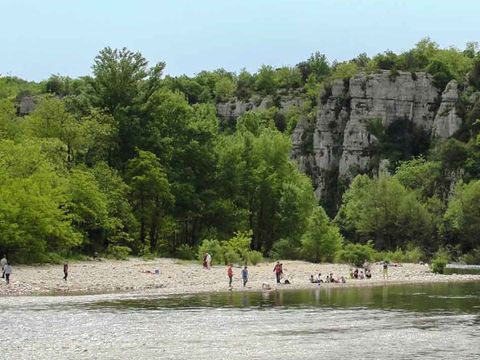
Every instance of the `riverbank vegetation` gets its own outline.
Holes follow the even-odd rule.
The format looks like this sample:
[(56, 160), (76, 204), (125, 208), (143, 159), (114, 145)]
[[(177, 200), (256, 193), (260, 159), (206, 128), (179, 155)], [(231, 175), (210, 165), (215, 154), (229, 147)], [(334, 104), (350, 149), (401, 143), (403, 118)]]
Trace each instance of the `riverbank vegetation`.
[[(330, 63), (320, 52), (293, 67), (274, 68), (264, 65), (254, 74), (242, 70), (238, 75), (224, 70), (204, 71), (194, 76), (163, 76), (164, 62), (150, 67), (143, 55), (127, 50), (103, 49), (94, 60), (92, 75), (74, 79), (55, 74), (39, 84), (12, 77), (0, 77), (0, 251), (19, 262), (45, 262), (68, 256), (98, 252), (115, 257), (156, 254), (195, 259), (208, 250), (224, 262), (258, 262), (262, 255), (283, 258), (358, 263), (362, 260), (421, 261), (432, 257), (471, 263), (480, 262), (478, 235), (480, 228), (480, 95), (480, 54), (477, 44), (468, 44), (465, 50), (439, 48), (434, 42), (424, 39), (413, 49), (400, 54), (388, 51), (370, 58), (363, 53), (351, 61)], [(464, 91), (456, 110), (464, 119), (463, 127), (452, 139), (431, 144), (417, 156), (385, 146), (394, 159), (392, 173), (373, 177), (364, 174), (355, 178), (344, 193), (336, 216), (331, 220), (315, 198), (311, 182), (290, 158), (292, 132), (300, 114), (311, 115), (334, 79), (351, 77), (359, 72), (390, 71), (393, 77), (399, 71), (427, 71), (441, 90), (450, 79), (456, 79)], [(222, 124), (216, 117), (216, 103), (236, 99), (260, 102), (269, 95), (274, 103), (280, 95), (294, 92), (308, 100), (305, 106), (282, 117), (274, 108), (246, 113), (233, 124)]]

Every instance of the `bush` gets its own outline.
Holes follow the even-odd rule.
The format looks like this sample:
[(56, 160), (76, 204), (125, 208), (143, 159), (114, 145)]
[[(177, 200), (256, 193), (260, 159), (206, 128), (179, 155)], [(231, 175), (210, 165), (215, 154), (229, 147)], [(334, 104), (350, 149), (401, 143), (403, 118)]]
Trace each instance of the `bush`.
[(299, 259), (299, 253), (298, 248), (294, 245), (292, 241), (287, 239), (281, 239), (274, 243), (270, 252), (270, 257), (277, 259)]
[(404, 253), (403, 262), (416, 263), (420, 262), (421, 260), (425, 258), (425, 255), (423, 251), (420, 247), (414, 247), (410, 249), (409, 249)]
[(432, 270), (433, 272), (443, 274), (445, 270), (445, 268), (449, 261), (449, 255), (447, 251), (443, 249), (439, 249), (432, 260), (431, 265)]
[(263, 260), (263, 256), (261, 252), (253, 250), (251, 251), (249, 251), (247, 255), (248, 260), (252, 265), (256, 265)]
[(395, 251), (391, 251), (375, 252), (374, 255), (374, 260), (379, 261), (399, 262), (408, 263), (417, 263), (425, 257), (423, 251), (418, 247), (412, 247), (405, 251), (398, 247)]
[(242, 257), (236, 252), (230, 249), (228, 249), (224, 254), (224, 259), (225, 265), (232, 264), (241, 264), (243, 261)]
[(459, 261), (468, 265), (479, 265), (480, 263), (480, 247), (476, 247), (478, 248), (473, 249), (470, 253), (464, 254), (459, 258)]
[(179, 259), (187, 260), (191, 260), (195, 259), (196, 255), (195, 250), (194, 248), (186, 244), (181, 244), (176, 250), (176, 254)]
[(108, 245), (106, 254), (108, 258), (118, 259), (119, 260), (123, 260), (127, 259), (131, 251), (130, 247), (125, 246), (113, 245)]
[(372, 261), (375, 257), (376, 254), (373, 248), (373, 244), (370, 240), (367, 244), (355, 244), (349, 243), (341, 250), (337, 254), (336, 261), (342, 262), (350, 264), (357, 267), (361, 267), (365, 261)]
[(248, 260), (248, 253), (250, 250), (250, 246), (252, 238), (253, 233), (250, 229), (250, 231), (243, 232), (237, 231), (234, 236), (230, 239), (222, 244), (224, 256), (225, 256), (225, 262), (228, 263), (226, 255), (228, 253), (236, 253), (241, 260)]
[(218, 240), (214, 239), (206, 239), (202, 241), (202, 242), (198, 250), (197, 256), (200, 261), (203, 261), (204, 254), (207, 252), (211, 255), (212, 259), (212, 264), (214, 263), (221, 264), (224, 260), (223, 249), (221, 244)]

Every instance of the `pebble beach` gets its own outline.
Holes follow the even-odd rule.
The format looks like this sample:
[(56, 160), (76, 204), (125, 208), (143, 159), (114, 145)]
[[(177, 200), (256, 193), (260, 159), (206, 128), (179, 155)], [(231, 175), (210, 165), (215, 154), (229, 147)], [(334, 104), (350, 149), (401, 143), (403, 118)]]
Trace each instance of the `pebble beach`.
[[(127, 260), (106, 260), (69, 262), (69, 280), (63, 281), (63, 265), (14, 265), (9, 286), (0, 281), (0, 295), (61, 295), (94, 294), (124, 292), (141, 292), (166, 295), (173, 294), (185, 294), (228, 291), (227, 267), (223, 265), (215, 265), (209, 270), (203, 269), (201, 263), (164, 258), (145, 260), (138, 258), (131, 258)], [(480, 275), (442, 275), (432, 273), (428, 266), (423, 264), (401, 264), (389, 267), (387, 280), (383, 280), (382, 264), (371, 264), (372, 279), (350, 279), (350, 266), (343, 264), (317, 264), (301, 261), (283, 261), (284, 279), (288, 279), (291, 284), (276, 284), (273, 270), (275, 262), (259, 264), (255, 266), (249, 266), (249, 280), (246, 287), (243, 287), (241, 277), (241, 267), (234, 267), (234, 274), (232, 291), (257, 291), (262, 289), (262, 284), (268, 283), (273, 291), (279, 289), (307, 289), (322, 286), (341, 287), (412, 283), (480, 281)], [(323, 278), (331, 272), (335, 278), (343, 276), (347, 279), (346, 283), (312, 284), (309, 280), (311, 275), (317, 276), (320, 272)]]

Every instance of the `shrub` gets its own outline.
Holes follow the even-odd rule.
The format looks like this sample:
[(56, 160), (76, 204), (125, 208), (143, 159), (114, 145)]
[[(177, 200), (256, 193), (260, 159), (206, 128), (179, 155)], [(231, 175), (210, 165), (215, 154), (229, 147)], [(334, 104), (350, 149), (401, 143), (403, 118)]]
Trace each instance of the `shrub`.
[(222, 263), (224, 260), (223, 250), (221, 244), (218, 240), (214, 239), (206, 239), (202, 241), (202, 242), (198, 250), (197, 256), (200, 261), (203, 261), (204, 254), (207, 252), (211, 255), (212, 259), (212, 263)]
[(476, 265), (480, 264), (480, 247), (478, 247), (474, 249), (469, 253), (462, 255), (459, 259), (460, 262), (470, 265)]
[(113, 245), (109, 245), (107, 248), (106, 254), (108, 258), (123, 260), (127, 259), (131, 251), (130, 247), (125, 246)]
[(365, 261), (372, 261), (375, 256), (375, 251), (373, 248), (373, 244), (370, 240), (367, 244), (355, 244), (349, 243), (341, 250), (337, 254), (336, 260), (340, 262), (351, 264), (357, 267), (361, 267)]
[(404, 252), (404, 256), (402, 261), (405, 262), (413, 263), (417, 263), (424, 259), (425, 255), (423, 251), (420, 247), (413, 247)]
[(225, 265), (230, 264), (241, 264), (243, 259), (242, 258), (238, 253), (230, 249), (228, 249), (224, 254), (224, 259)]
[(418, 247), (409, 247), (409, 249), (405, 251), (398, 247), (395, 251), (391, 251), (375, 252), (374, 255), (374, 260), (379, 261), (399, 262), (408, 263), (417, 263), (425, 257), (423, 251)]
[(180, 259), (188, 260), (192, 260), (195, 259), (196, 255), (195, 250), (194, 248), (186, 244), (182, 244), (177, 248), (176, 253), (177, 257)]
[(252, 265), (256, 265), (263, 260), (263, 256), (261, 252), (253, 250), (251, 251), (249, 251), (247, 255), (248, 260)]
[(250, 246), (252, 238), (253, 233), (250, 229), (249, 231), (243, 232), (238, 231), (232, 238), (222, 244), (224, 254), (226, 263), (228, 263), (226, 258), (226, 254), (231, 252), (236, 253), (241, 260), (248, 260), (248, 253), (250, 250)]
[(433, 272), (443, 274), (446, 266), (448, 264), (449, 260), (449, 255), (447, 251), (443, 249), (439, 249), (432, 260), (431, 265), (432, 270)]
[(294, 245), (292, 241), (288, 239), (281, 239), (274, 243), (270, 252), (270, 257), (277, 259), (299, 259), (299, 252), (298, 248)]

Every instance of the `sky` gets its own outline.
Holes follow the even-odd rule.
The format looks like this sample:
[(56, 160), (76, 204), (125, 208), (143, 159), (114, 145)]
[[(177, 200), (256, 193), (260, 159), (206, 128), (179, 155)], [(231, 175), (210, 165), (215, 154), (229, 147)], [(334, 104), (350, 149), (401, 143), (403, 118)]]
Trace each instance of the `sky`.
[(317, 51), (326, 54), (330, 60), (348, 60), (363, 52), (371, 56), (386, 50), (401, 51), (411, 48), (422, 38), (429, 37), (443, 47), (454, 46), (462, 49), (468, 41), (480, 41), (480, 1), (474, 0), (239, 0), (85, 0), (78, 1), (60, 0), (0, 0), (0, 76), (10, 75), (37, 81), (45, 79), (54, 74), (76, 77), (90, 74), (93, 60), (100, 50), (107, 46), (140, 51), (152, 65), (160, 61), (166, 61), (166, 73), (172, 75), (194, 75), (200, 71), (221, 68), (237, 72), (244, 68), (255, 72), (263, 63), (274, 66), (295, 65)]

